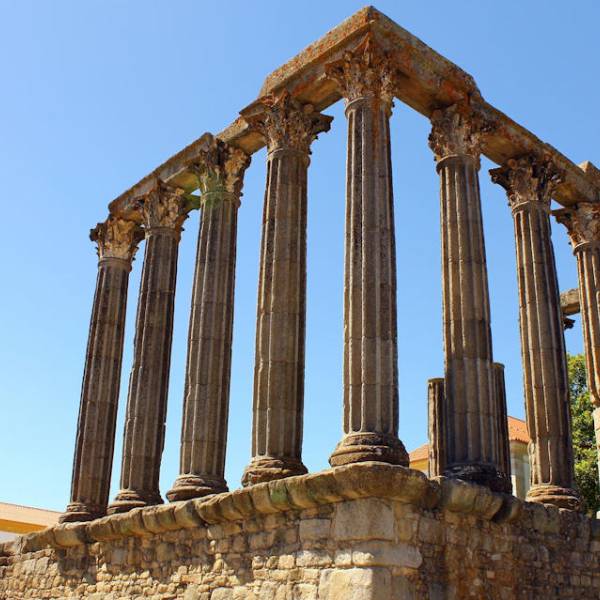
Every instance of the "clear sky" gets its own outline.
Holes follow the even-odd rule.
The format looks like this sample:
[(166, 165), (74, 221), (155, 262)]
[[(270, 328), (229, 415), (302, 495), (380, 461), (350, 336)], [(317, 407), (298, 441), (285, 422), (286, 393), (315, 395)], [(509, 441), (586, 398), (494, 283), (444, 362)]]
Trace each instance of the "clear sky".
[[(89, 228), (106, 217), (108, 202), (205, 131), (218, 132), (255, 98), (265, 76), (363, 5), (355, 0), (185, 2), (93, 0), (84, 1), (0, 0), (0, 72), (4, 90), (0, 97), (0, 166), (3, 227), (0, 243), (0, 500), (63, 510), (68, 500), (81, 379), (96, 272), (96, 252), (88, 237)], [(600, 4), (592, 0), (569, 3), (556, 0), (455, 1), (406, 2), (381, 0), (377, 8), (474, 76), (485, 98), (578, 163), (588, 159), (600, 165), (598, 104), (600, 81), (598, 76)], [(391, 121), (397, 234), (400, 401), (400, 436), (410, 450), (426, 440), (426, 380), (443, 374), (438, 181), (426, 140), (429, 128), (426, 119), (398, 102)], [(341, 434), (342, 301), (345, 146), (346, 124), (340, 102), (325, 112), (335, 117), (331, 130), (315, 143), (309, 175), (308, 299), (304, 460), (310, 470), (322, 469)], [(229, 441), (226, 477), (235, 489), (249, 458), (260, 220), (265, 178), (265, 152), (257, 152), (247, 173), (240, 213)], [(489, 183), (490, 161), (482, 161), (481, 186), (488, 260), (495, 360), (505, 363), (510, 414), (524, 417), (518, 327), (518, 313), (512, 221), (503, 190)], [(199, 214), (190, 217), (181, 243), (166, 442), (161, 475), (161, 492), (168, 490), (178, 472), (178, 455), (188, 316)], [(131, 276), (122, 386), (111, 498), (118, 487), (122, 431), (142, 252)], [(553, 226), (561, 290), (577, 285), (575, 262), (561, 227)], [(579, 323), (566, 336), (569, 351), (582, 351)]]

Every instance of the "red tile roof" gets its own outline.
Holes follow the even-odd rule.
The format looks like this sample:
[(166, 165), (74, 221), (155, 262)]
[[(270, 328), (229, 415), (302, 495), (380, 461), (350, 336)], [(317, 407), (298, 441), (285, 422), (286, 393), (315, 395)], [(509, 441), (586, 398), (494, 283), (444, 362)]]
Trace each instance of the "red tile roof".
[[(528, 433), (526, 422), (520, 419), (508, 415), (508, 424), (509, 440), (527, 443), (530, 441), (530, 437)], [(410, 462), (415, 462), (427, 459), (428, 457), (428, 451), (429, 447), (428, 444), (424, 444), (409, 453)]]
[(520, 419), (508, 415), (508, 421), (509, 441), (517, 441), (525, 443), (530, 443), (530, 437), (527, 428), (526, 422)]

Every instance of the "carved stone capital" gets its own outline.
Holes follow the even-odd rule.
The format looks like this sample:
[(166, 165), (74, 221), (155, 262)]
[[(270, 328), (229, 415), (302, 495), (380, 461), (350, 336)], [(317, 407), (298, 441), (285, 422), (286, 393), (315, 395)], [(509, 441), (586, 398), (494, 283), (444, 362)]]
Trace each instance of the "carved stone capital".
[(554, 211), (553, 214), (556, 218), (558, 222), (566, 226), (570, 239), (573, 250), (585, 244), (596, 243), (600, 242), (600, 204), (596, 203), (580, 203), (572, 208), (566, 208)]
[(159, 228), (164, 229), (170, 229), (179, 234), (182, 232), (182, 225), (188, 215), (188, 202), (183, 189), (173, 187), (157, 179), (155, 186), (146, 194), (137, 200), (145, 229), (148, 231)]
[(269, 152), (284, 149), (290, 149), (310, 154), (310, 145), (317, 137), (319, 133), (328, 131), (333, 117), (318, 113), (311, 104), (303, 105), (289, 94), (289, 92), (285, 91), (279, 95), (269, 95), (261, 99), (259, 103), (259, 110), (250, 115), (242, 115), (250, 127), (259, 133), (265, 138)]
[(383, 50), (375, 40), (369, 35), (353, 50), (344, 52), (342, 59), (325, 65), (326, 76), (335, 82), (347, 105), (356, 100), (367, 98), (376, 98), (382, 101), (390, 111), (393, 104), (394, 90), (402, 76), (399, 70), (392, 62), (387, 52)]
[(549, 211), (552, 196), (557, 186), (562, 180), (561, 174), (549, 160), (540, 158), (533, 155), (526, 155), (515, 159), (509, 159), (503, 166), (489, 170), (492, 181), (502, 186), (507, 192), (510, 206), (513, 211), (532, 205), (541, 207)]
[(432, 129), (428, 139), (429, 144), (438, 162), (450, 156), (473, 156), (478, 162), (481, 149), (482, 136), (492, 130), (491, 125), (484, 121), (482, 117), (474, 112), (466, 105), (455, 104), (443, 109), (435, 110), (431, 117)]
[(90, 239), (97, 244), (97, 253), (100, 260), (108, 258), (115, 258), (125, 260), (131, 262), (138, 248), (138, 244), (143, 238), (143, 232), (138, 223), (118, 217), (111, 216), (104, 222), (96, 224), (96, 227), (90, 230)]
[(206, 133), (201, 137), (200, 154), (199, 160), (190, 167), (197, 177), (201, 195), (201, 204), (206, 205), (213, 205), (227, 199), (238, 202), (242, 191), (244, 173), (252, 158), (240, 149), (230, 145), (215, 137), (211, 133)]

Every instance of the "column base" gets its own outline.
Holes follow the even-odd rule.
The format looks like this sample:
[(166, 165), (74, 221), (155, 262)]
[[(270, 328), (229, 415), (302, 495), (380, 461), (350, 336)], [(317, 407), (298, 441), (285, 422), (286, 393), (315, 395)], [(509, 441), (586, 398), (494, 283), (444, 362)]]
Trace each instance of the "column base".
[(499, 471), (495, 466), (488, 463), (467, 463), (465, 464), (456, 464), (445, 468), (443, 474), (445, 477), (459, 479), (484, 486), (495, 492), (512, 494), (512, 484), (510, 478), (505, 474)]
[(331, 467), (341, 466), (346, 464), (370, 461), (383, 462), (396, 465), (409, 466), (408, 454), (402, 442), (394, 435), (365, 432), (347, 434), (337, 445), (329, 460)]
[(306, 474), (308, 471), (300, 459), (288, 458), (254, 457), (251, 462), (245, 470), (242, 479), (242, 485), (245, 487), (259, 483), (281, 479), (293, 476)]
[(166, 497), (170, 502), (186, 500), (194, 498), (202, 497), (213, 494), (223, 493), (228, 491), (228, 487), (224, 478), (219, 476), (204, 475), (182, 474), (175, 481), (171, 490), (166, 493)]
[(64, 513), (60, 515), (59, 520), (60, 523), (67, 522), (78, 522), (89, 521), (106, 516), (106, 506), (87, 504), (79, 502), (75, 502), (68, 505)]
[(109, 506), (107, 512), (108, 515), (119, 513), (127, 512), (135, 508), (163, 504), (163, 500), (158, 492), (140, 492), (133, 490), (128, 489), (124, 490), (120, 490), (115, 499)]
[(582, 505), (580, 494), (575, 489), (562, 487), (549, 484), (539, 484), (531, 487), (526, 496), (526, 501), (535, 502), (554, 505), (559, 508), (563, 508), (577, 511), (581, 509)]

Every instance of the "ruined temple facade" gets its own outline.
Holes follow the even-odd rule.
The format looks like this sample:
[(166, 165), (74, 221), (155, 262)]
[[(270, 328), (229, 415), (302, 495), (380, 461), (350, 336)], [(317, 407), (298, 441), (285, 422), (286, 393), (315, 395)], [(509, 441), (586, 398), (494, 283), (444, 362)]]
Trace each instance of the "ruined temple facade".
[[(263, 600), (600, 598), (600, 524), (582, 513), (581, 499), (575, 488), (563, 323), (550, 227), (552, 199), (563, 207), (554, 216), (568, 228), (579, 268), (581, 309), (594, 415), (600, 424), (599, 365), (600, 173), (589, 163), (578, 166), (485, 101), (473, 78), (371, 7), (364, 8), (268, 77), (258, 96), (221, 134), (206, 133), (109, 204), (108, 217), (91, 231), (99, 259), (80, 406), (70, 500), (59, 525), (0, 546), (0, 598), (139, 598), (200, 600), (247, 599)], [(398, 433), (396, 265), (389, 120), (397, 99), (431, 119), (429, 142), (440, 179), (442, 294), (445, 366), (443, 377), (429, 381), (430, 477), (408, 467), (408, 455)], [(333, 125), (323, 110), (341, 99), (345, 106), (347, 141), (343, 389), (340, 397), (343, 431), (326, 471), (308, 474), (302, 460), (308, 183), (311, 143)], [(485, 246), (479, 184), (481, 154), (497, 163), (491, 179), (505, 189), (514, 221), (526, 416), (530, 438), (531, 485), (525, 502), (512, 496), (503, 366), (493, 356)], [(231, 492), (224, 478), (232, 345), (237, 219), (244, 177), (253, 153), (266, 145), (267, 165), (258, 290), (251, 457), (239, 488)], [(201, 210), (189, 327), (179, 473), (163, 500), (158, 487), (164, 441), (179, 241), (189, 211)], [(143, 241), (141, 272), (118, 494), (109, 499), (129, 278), (134, 255)]]

